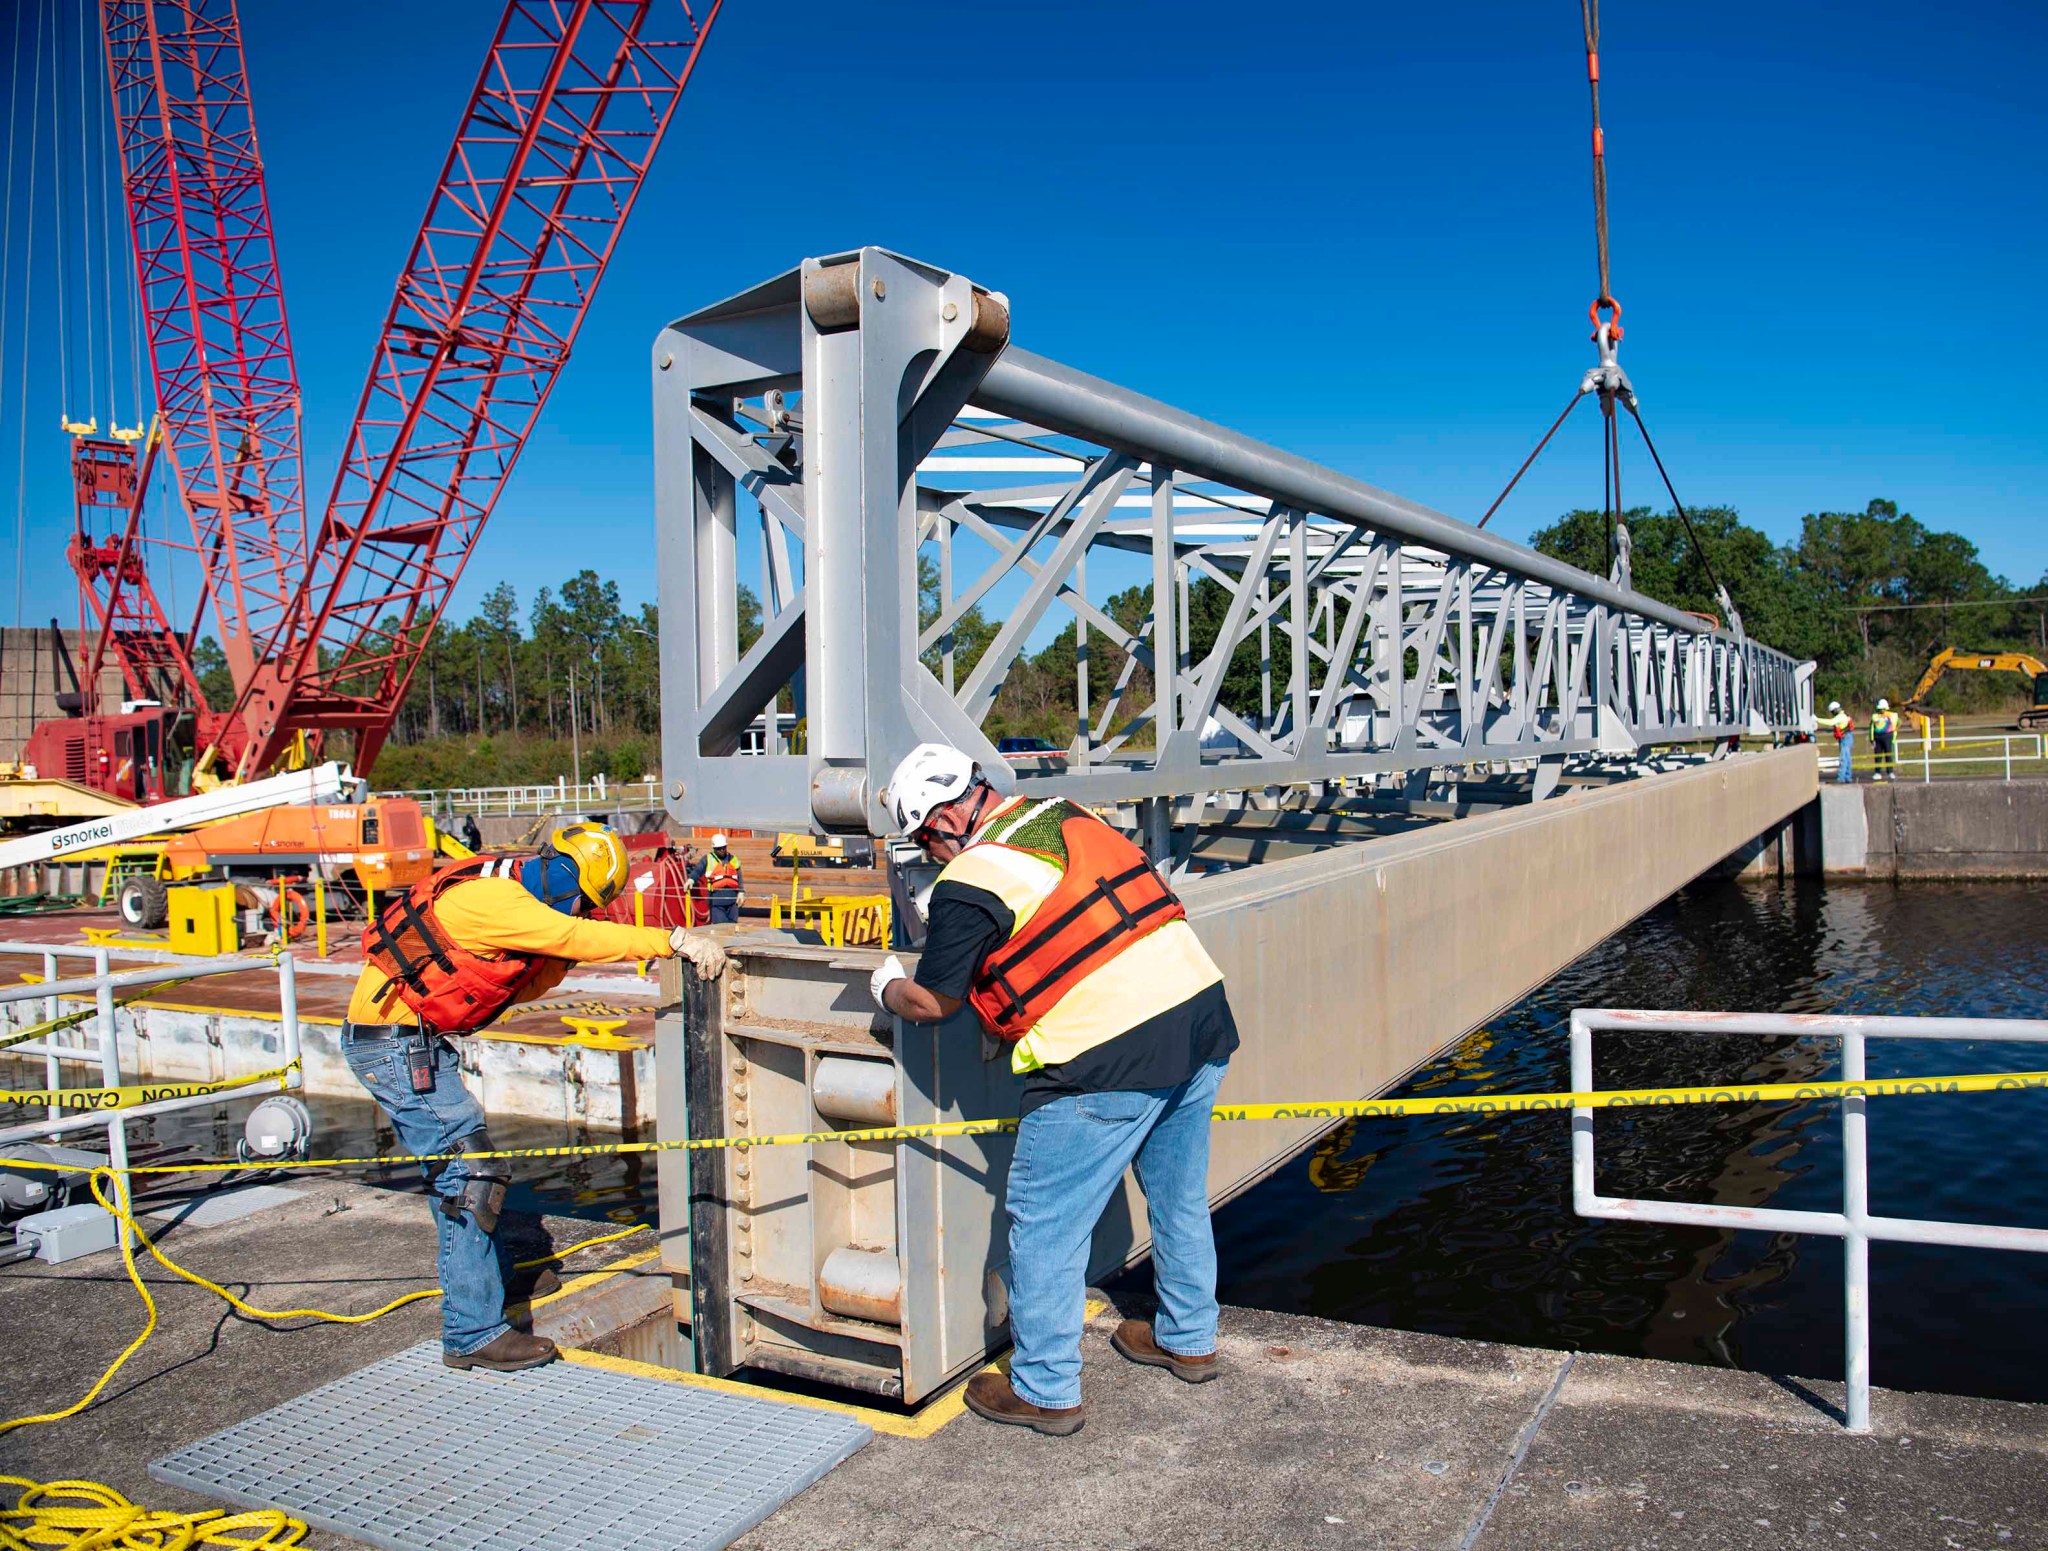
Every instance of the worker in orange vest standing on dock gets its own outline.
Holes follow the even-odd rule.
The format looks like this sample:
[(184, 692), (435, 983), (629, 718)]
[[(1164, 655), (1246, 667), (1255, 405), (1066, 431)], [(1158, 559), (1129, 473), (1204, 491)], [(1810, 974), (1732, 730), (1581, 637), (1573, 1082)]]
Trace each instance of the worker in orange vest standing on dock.
[[(493, 1151), (482, 1107), (463, 1085), (453, 1038), (478, 1033), (517, 1003), (545, 995), (577, 962), (623, 962), (680, 955), (708, 979), (723, 973), (726, 955), (715, 942), (677, 927), (673, 930), (586, 919), (618, 898), (628, 875), (626, 852), (617, 834), (601, 823), (578, 823), (562, 829), (536, 856), (481, 856), (443, 868), (390, 901), (364, 933), (366, 963), (352, 994), (341, 1036), (347, 1064), (391, 1120), (403, 1151), (420, 1155)], [(443, 1361), (452, 1368), (508, 1371), (537, 1366), (557, 1356), (554, 1342), (511, 1328), (504, 1319), (505, 1271), (494, 1234), (511, 1173), (504, 1159), (457, 1159), (422, 1167), (434, 1201), (443, 1306)]]
[(732, 924), (738, 921), (740, 907), (745, 898), (741, 865), (729, 849), (730, 841), (725, 833), (714, 834), (710, 851), (696, 863), (692, 873), (692, 882), (702, 888), (708, 900), (710, 924)]
[(871, 990), (884, 1011), (916, 1023), (936, 1022), (969, 1003), (987, 1031), (1010, 1046), (1012, 1070), (1024, 1079), (1014, 1157), (1007, 1181), (1010, 1325), (1015, 1348), (1010, 1374), (977, 1374), (965, 1388), (965, 1405), (987, 1420), (1065, 1437), (1083, 1426), (1080, 1349), (1088, 1252), (1093, 1230), (1127, 1169), (1134, 1167), (1147, 1201), (1159, 1313), (1154, 1321), (1125, 1320), (1110, 1338), (1118, 1354), (1195, 1384), (1216, 1377), (1216, 1256), (1206, 1190), (1213, 1102), (1239, 1038), (1219, 970), (1188, 925), (1181, 904), (1136, 845), (1089, 810), (1061, 799), (1001, 798), (969, 755), (942, 744), (924, 744), (898, 765), (883, 800), (901, 831), (943, 868), (929, 895), (928, 932), (915, 979), (893, 954), (874, 972)]

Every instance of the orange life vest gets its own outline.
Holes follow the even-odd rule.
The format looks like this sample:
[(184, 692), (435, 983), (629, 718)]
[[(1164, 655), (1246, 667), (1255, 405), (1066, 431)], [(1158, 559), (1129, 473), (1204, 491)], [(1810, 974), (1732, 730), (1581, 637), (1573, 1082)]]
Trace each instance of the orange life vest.
[(1022, 1040), (1048, 1011), (1078, 983), (1141, 938), (1185, 917), (1184, 908), (1136, 845), (1104, 821), (1077, 805), (1064, 802), (1059, 831), (1065, 855), (1046, 857), (1063, 868), (1059, 883), (1009, 939), (986, 956), (970, 988), (968, 1000), (997, 1039), (1012, 1043)]
[(441, 869), (391, 900), (363, 933), (365, 959), (390, 979), (389, 994), (414, 1012), (423, 1027), (438, 1033), (469, 1034), (488, 1026), (510, 1006), (548, 961), (545, 956), (507, 952), (488, 959), (456, 943), (439, 923), (433, 907), (442, 893), (459, 884), (483, 877), (516, 877), (526, 858), (481, 856)]
[(738, 891), (742, 886), (741, 868), (737, 856), (722, 860), (713, 852), (705, 858), (704, 883), (708, 889), (714, 891)]

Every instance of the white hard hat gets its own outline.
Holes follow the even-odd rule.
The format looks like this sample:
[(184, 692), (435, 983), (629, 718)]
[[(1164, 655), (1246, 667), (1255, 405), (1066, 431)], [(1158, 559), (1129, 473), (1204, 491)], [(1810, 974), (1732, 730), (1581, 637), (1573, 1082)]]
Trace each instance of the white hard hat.
[(1876, 703), (1876, 709), (1881, 710), (1889, 710), (1888, 700), (1884, 698), (1880, 698)]
[(979, 769), (974, 760), (962, 751), (941, 743), (924, 743), (915, 748), (898, 764), (881, 798), (903, 835), (915, 834), (932, 811), (967, 794)]
[(1828, 709), (1837, 712), (1841, 710), (1841, 704), (1837, 701), (1830, 701)]
[(712, 844), (715, 849), (725, 849), (729, 843), (728, 836), (722, 832), (714, 834), (712, 838)]

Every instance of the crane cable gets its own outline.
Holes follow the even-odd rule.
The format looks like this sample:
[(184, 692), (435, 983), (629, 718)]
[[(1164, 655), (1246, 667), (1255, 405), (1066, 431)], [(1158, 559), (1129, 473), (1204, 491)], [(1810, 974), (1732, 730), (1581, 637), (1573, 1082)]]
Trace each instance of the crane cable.
[[(21, 334), (21, 364), (18, 378), (17, 417), (19, 421), (15, 567), (16, 578), (13, 621), (17, 628), (21, 623), (24, 595), (28, 410), (27, 403), (30, 338), (35, 316), (33, 306), (35, 263), (34, 237), (39, 159), (43, 49), (43, 23), (47, 6), (39, 0), (29, 140), (29, 171), (25, 221), (24, 300)], [(14, 137), (10, 121), (10, 170)]]
[(1620, 305), (1612, 293), (1606, 170), (1600, 105), (1599, 32), (1598, 0), (1580, 0), (1590, 105), (1593, 202), (1598, 292), (1588, 311), (1601, 363), (1582, 380), (1578, 389), (1476, 524), (1482, 529), (1510, 495), (1587, 393), (1597, 393), (1603, 413), (1603, 517), (1609, 575), (1614, 576), (1617, 547), (1626, 556), (1626, 529), (1620, 482), (1620, 442), (1615, 401), (1628, 411), (1654, 463), (1676, 513), (1722, 607), (1739, 627), (1732, 603), (1690, 515), (1680, 498), (1642, 417), (1633, 389), (1614, 357), (1623, 333)]

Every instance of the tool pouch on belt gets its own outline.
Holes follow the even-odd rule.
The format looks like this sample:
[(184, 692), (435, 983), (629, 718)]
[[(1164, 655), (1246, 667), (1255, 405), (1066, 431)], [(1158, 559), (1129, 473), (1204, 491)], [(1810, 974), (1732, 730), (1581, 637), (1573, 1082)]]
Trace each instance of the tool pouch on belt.
[(1185, 910), (1136, 844), (1095, 816), (1075, 807), (1060, 825), (1067, 858), (1060, 882), (1011, 938), (984, 958), (968, 997), (988, 1029), (999, 1039), (1014, 1044), (1077, 985), (1139, 939), (1185, 916)]

